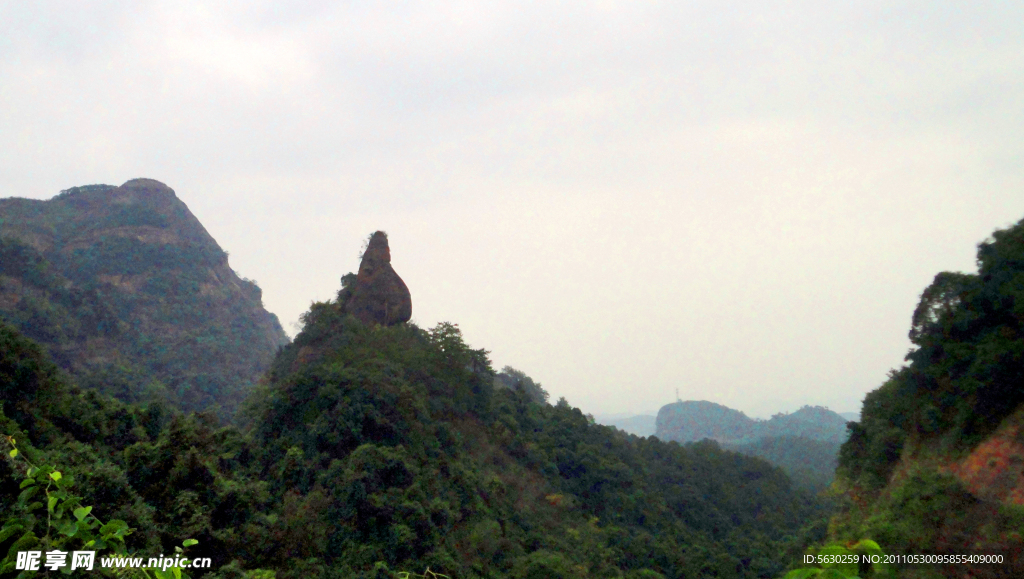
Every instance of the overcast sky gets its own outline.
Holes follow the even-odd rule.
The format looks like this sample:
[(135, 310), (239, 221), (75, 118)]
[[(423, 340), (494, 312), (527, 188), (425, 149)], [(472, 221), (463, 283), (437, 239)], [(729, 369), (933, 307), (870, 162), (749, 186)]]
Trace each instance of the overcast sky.
[(414, 321), (426, 328), (444, 320), (459, 324), (469, 345), (490, 350), (496, 369), (509, 364), (536, 378), (553, 395), (594, 414), (653, 412), (676, 398), (710, 400), (762, 417), (811, 403), (850, 412), (904, 360), (911, 314), (921, 292), (939, 270), (975, 271), (975, 244), (1024, 216), (1024, 2), (719, 2), (500, 2), (63, 2), (0, 0), (0, 195), (46, 199), (71, 186), (152, 178), (170, 185), (229, 254), (232, 267), (264, 288), (264, 303), (290, 332), (311, 301), (332, 298), (343, 274), (357, 269), (361, 242), (375, 229), (388, 231), (395, 268), (412, 292)]

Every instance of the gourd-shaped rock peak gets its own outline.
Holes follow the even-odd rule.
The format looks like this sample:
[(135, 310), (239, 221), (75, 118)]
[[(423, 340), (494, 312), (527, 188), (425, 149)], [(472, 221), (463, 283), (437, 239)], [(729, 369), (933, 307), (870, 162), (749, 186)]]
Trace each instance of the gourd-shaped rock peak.
[(367, 247), (363, 255), (355, 282), (347, 289), (351, 291), (343, 305), (344, 311), (354, 316), (366, 324), (394, 325), (408, 321), (411, 317), (411, 295), (406, 285), (391, 266), (391, 256), (387, 235), (382, 231), (377, 231), (371, 236)]

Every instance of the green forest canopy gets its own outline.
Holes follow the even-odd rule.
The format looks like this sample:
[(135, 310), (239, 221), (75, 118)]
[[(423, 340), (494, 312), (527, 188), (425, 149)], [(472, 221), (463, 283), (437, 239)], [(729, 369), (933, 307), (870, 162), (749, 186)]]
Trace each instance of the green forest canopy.
[[(186, 538), (199, 539), (192, 555), (214, 557), (218, 577), (241, 577), (245, 569), (271, 569), (280, 577), (377, 577), (386, 570), (439, 571), (455, 577), (713, 577), (775, 577), (796, 561), (805, 544), (823, 533), (824, 505), (792, 487), (784, 473), (767, 463), (701, 443), (687, 446), (634, 437), (593, 423), (563, 400), (554, 406), (539, 402), (526, 388), (494, 388), (495, 374), (484, 351), (467, 347), (456, 325), (368, 327), (342, 314), (336, 302), (313, 304), (301, 333), (276, 357), (265, 386), (250, 398), (244, 427), (219, 427), (209, 415), (182, 415), (157, 405), (129, 405), (68, 385), (40, 349), (5, 325), (0, 332), (0, 370), (14, 387), (3, 389), (1, 426), (35, 462), (61, 463), (102, 517), (123, 519), (137, 531), (128, 537), (129, 547), (147, 553), (166, 551)], [(18, 478), (4, 462), (0, 468), (1, 518), (27, 520), (26, 529), (0, 542), (1, 553), (15, 541), (42, 537), (45, 525), (16, 500)]]

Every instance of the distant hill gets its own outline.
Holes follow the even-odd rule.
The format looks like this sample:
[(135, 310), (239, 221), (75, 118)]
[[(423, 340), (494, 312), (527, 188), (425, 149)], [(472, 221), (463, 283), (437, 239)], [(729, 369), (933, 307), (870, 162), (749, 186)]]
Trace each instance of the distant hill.
[(709, 401), (684, 401), (663, 406), (657, 417), (656, 437), (666, 441), (691, 442), (708, 439), (718, 442), (723, 448), (765, 459), (782, 468), (797, 485), (809, 490), (820, 491), (829, 485), (834, 477), (838, 452), (848, 433), (845, 418), (823, 407), (806, 406), (790, 414), (777, 414), (767, 421), (751, 419), (742, 412)]
[(718, 404), (706, 401), (684, 401), (666, 405), (660, 409), (656, 419), (656, 435), (659, 439), (667, 441), (688, 442), (709, 439), (719, 441), (738, 441), (748, 438), (753, 434), (755, 421), (740, 411)]
[(288, 339), (275, 316), (263, 309), (260, 288), (252, 281), (241, 278), (228, 266), (228, 256), (170, 188), (154, 180), (136, 179), (119, 186), (99, 185), (72, 188), (47, 201), (16, 198), (0, 199), (0, 318), (43, 345), (53, 359), (83, 387), (95, 387), (125, 401), (162, 400), (186, 410), (214, 409), (223, 418), (228, 418)]
[(765, 437), (800, 436), (815, 440), (844, 442), (847, 435), (846, 425), (847, 420), (838, 414), (822, 407), (806, 406), (790, 414), (776, 414), (768, 421), (751, 419), (742, 412), (709, 401), (683, 401), (661, 407), (657, 417), (656, 434), (662, 440), (684, 442), (711, 439), (720, 442), (743, 444)]
[(766, 437), (775, 437), (798, 436), (814, 440), (841, 443), (847, 439), (848, 435), (847, 425), (849, 421), (838, 414), (823, 407), (817, 406), (805, 406), (792, 413), (783, 413), (777, 414), (767, 421), (756, 421), (753, 434), (746, 442), (751, 442), (755, 439)]

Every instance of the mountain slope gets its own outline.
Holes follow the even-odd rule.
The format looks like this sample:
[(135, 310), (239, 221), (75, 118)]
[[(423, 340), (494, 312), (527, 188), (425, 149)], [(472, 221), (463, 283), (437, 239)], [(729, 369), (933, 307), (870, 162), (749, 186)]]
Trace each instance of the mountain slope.
[[(841, 448), (838, 483), (847, 491), (845, 513), (832, 525), (836, 539), (869, 536), (896, 553), (1000, 553), (1016, 558), (1015, 566), (1001, 566), (998, 571), (1024, 577), (1022, 530), (1024, 526), (1024, 448), (1021, 431), (1024, 413), (1024, 219), (978, 246), (978, 274), (940, 273), (924, 292), (913, 316), (910, 337), (916, 347), (907, 355), (908, 365), (891, 372), (888, 381), (865, 397), (860, 423), (852, 423), (850, 440)], [(1000, 576), (991, 568), (979, 570), (975, 577)]]
[[(686, 446), (630, 436), (596, 424), (563, 400), (554, 405), (537, 402), (527, 388), (495, 387), (495, 375), (483, 350), (470, 349), (452, 323), (425, 330), (408, 323), (389, 327), (364, 325), (332, 302), (312, 305), (301, 333), (277, 355), (265, 383), (254, 392), (246, 413), (248, 429), (216, 428), (208, 416), (167, 416), (156, 406), (125, 405), (67, 385), (39, 348), (0, 323), (0, 424), (4, 434), (15, 436), (24, 455), (39, 464), (57, 464), (102, 519), (119, 518), (140, 530), (129, 537), (129, 548), (149, 556), (192, 537), (200, 541), (190, 554), (214, 558), (217, 578), (245, 577), (243, 568), (275, 570), (279, 579), (306, 577), (395, 577), (391, 570), (423, 572), (426, 568), (458, 578), (683, 577), (772, 577), (791, 564), (804, 545), (800, 527), (823, 520), (826, 511), (812, 497), (794, 490), (780, 470), (763, 461), (700, 443)], [(47, 519), (26, 516), (27, 500), (19, 500), (20, 469), (6, 453), (0, 455), (0, 519), (21, 527), (0, 542), (0, 553), (17, 541), (43, 540)]]
[(767, 463), (707, 445), (680, 446), (651, 439), (639, 439), (593, 423), (563, 400), (553, 406), (537, 402), (522, 388), (496, 388), (484, 351), (468, 349), (455, 326), (444, 324), (426, 332), (411, 325), (369, 328), (344, 315), (338, 302), (314, 305), (301, 334), (279, 354), (269, 375), (268, 389), (254, 410), (254, 437), (268, 465), (289, 459), (286, 478), (274, 484), (306, 496), (321, 487), (330, 497), (325, 504), (329, 538), (320, 557), (340, 557), (355, 570), (382, 560), (400, 568), (429, 566), (458, 577), (617, 576), (618, 570), (652, 569), (667, 576), (757, 576), (775, 573), (786, 567), (791, 533), (823, 512), (810, 498), (792, 490), (784, 474)]
[(62, 368), (70, 372), (82, 386), (94, 386), (123, 400), (162, 399), (190, 411), (216, 407), (222, 418), (230, 416), (287, 339), (276, 318), (262, 307), (260, 289), (251, 281), (239, 278), (228, 265), (227, 256), (171, 189), (153, 180), (135, 179), (119, 187), (97, 185), (70, 189), (47, 201), (14, 198), (0, 199), (0, 317), (43, 345)]

